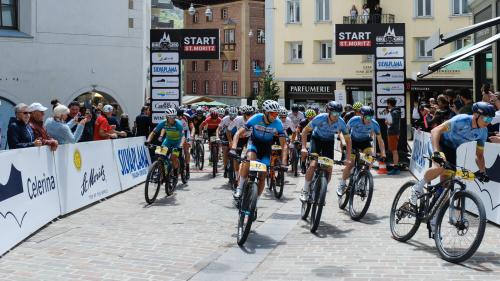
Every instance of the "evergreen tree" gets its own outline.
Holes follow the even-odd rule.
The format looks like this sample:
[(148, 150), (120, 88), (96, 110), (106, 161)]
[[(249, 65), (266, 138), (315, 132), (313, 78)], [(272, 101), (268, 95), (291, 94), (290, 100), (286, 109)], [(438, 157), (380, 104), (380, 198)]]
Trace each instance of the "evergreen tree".
[(259, 94), (257, 97), (257, 102), (259, 109), (262, 109), (262, 104), (263, 104), (265, 100), (273, 100), (278, 101), (280, 88), (279, 88), (278, 84), (274, 79), (274, 73), (271, 72), (271, 66), (268, 66), (263, 77), (261, 79), (261, 89)]

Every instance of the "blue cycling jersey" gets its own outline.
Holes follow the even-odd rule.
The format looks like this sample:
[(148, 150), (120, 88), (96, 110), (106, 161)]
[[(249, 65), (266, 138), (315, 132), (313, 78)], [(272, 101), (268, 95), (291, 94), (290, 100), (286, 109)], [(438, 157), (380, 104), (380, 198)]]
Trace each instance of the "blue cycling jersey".
[(316, 116), (308, 125), (309, 127), (313, 129), (312, 136), (320, 139), (326, 141), (334, 140), (335, 134), (341, 132), (345, 137), (349, 135), (345, 121), (339, 116), (336, 122), (329, 124), (329, 113), (323, 113)]
[(371, 140), (371, 134), (373, 131), (376, 135), (380, 135), (381, 132), (379, 124), (373, 118), (369, 124), (365, 124), (361, 116), (356, 116), (351, 118), (347, 124), (348, 130), (350, 133), (352, 140), (360, 142), (364, 141)]
[(167, 120), (163, 120), (156, 126), (155, 130), (154, 130), (156, 134), (160, 133), (163, 128), (166, 131), (165, 136), (162, 145), (165, 146), (172, 148), (178, 148), (181, 142), (183, 134), (183, 126), (181, 121), (179, 120), (175, 120), (175, 124), (172, 126), (168, 126), (167, 124)]
[(251, 130), (251, 139), (258, 142), (264, 142), (271, 143), (274, 136), (283, 137), (285, 136), (282, 123), (278, 118), (271, 123), (267, 125), (264, 119), (264, 114), (260, 113), (253, 116), (247, 121), (246, 126), (248, 130)]
[(477, 141), (477, 146), (483, 147), (487, 139), (488, 133), (487, 128), (473, 128), (472, 125), (473, 120), (473, 116), (465, 114), (459, 114), (444, 123), (448, 130), (442, 134), (442, 140), (446, 146), (455, 149), (462, 144), (468, 142), (473, 141)]

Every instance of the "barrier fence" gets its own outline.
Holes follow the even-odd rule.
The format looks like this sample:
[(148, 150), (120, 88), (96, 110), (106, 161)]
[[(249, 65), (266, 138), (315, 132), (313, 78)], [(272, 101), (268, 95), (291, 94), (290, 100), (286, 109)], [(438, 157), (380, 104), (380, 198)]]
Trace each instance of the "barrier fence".
[(56, 152), (51, 152), (48, 147), (31, 148), (6, 151), (0, 154), (0, 256), (9, 250), (30, 235), (57, 217), (64, 215), (139, 184), (145, 180), (151, 161), (148, 150), (144, 145), (145, 137), (132, 138), (63, 145), (59, 146)]

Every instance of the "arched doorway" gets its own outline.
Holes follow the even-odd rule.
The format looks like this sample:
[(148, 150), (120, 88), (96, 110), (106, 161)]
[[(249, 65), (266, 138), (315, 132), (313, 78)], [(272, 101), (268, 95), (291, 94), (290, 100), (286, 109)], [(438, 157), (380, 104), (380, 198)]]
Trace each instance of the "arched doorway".
[(15, 116), (14, 110), (15, 104), (13, 103), (9, 100), (0, 96), (0, 150), (5, 150), (7, 145), (7, 131), (10, 119)]
[(112, 105), (116, 110), (115, 114), (119, 117), (122, 114), (123, 110), (119, 103), (110, 95), (102, 91), (92, 90), (92, 91), (84, 93), (75, 98), (74, 100), (79, 102), (87, 109), (99, 108), (107, 104)]

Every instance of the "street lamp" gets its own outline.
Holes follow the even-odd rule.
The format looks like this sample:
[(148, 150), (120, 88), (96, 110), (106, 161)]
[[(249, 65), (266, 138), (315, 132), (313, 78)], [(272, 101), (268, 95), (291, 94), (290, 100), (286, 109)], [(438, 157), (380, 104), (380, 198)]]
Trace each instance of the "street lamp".
[[(189, 8), (188, 11), (189, 15), (192, 16), (196, 13), (195, 5), (195, 4), (191, 3)], [(206, 6), (205, 14), (207, 17), (211, 17), (213, 14), (212, 10), (211, 10), (210, 6)], [(204, 5), (198, 4), (197, 3), (196, 6), (200, 7), (204, 7)]]
[(248, 34), (248, 35), (251, 39), (254, 35), (252, 30), (250, 29), (249, 33)]

